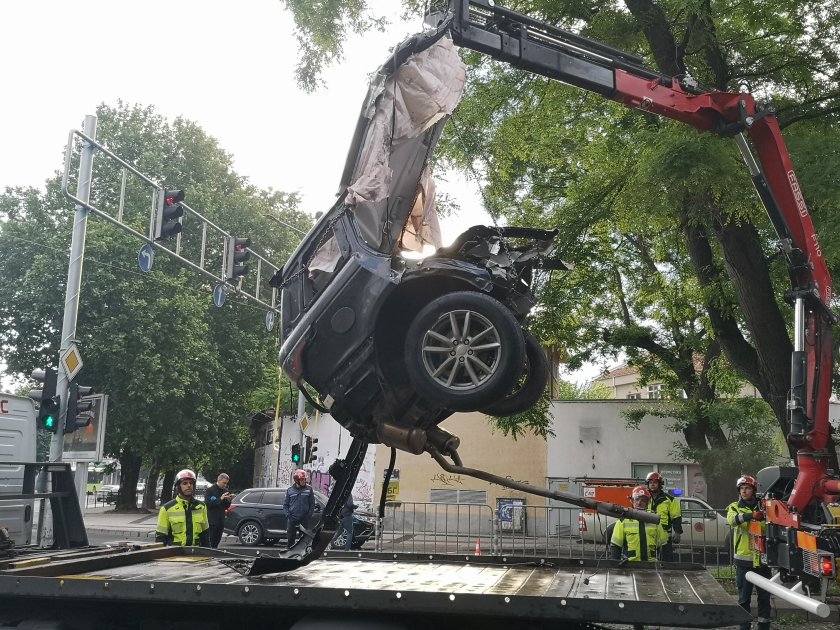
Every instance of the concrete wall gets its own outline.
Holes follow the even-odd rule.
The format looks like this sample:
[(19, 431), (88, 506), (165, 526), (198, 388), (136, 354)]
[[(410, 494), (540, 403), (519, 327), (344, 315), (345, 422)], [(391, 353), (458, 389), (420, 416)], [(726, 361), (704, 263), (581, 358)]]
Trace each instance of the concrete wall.
[[(523, 498), (527, 504), (542, 506), (546, 504), (544, 499), (470, 477), (447, 473), (427, 454), (416, 456), (398, 450), (395, 469), (399, 471), (399, 487), (396, 500), (404, 503), (395, 516), (399, 527), (409, 530), (423, 531), (434, 526), (441, 532), (445, 526), (450, 532), (464, 529), (468, 521), (475, 527), (474, 519), (488, 520), (496, 511), (497, 499)], [(526, 482), (542, 488), (546, 487), (546, 441), (530, 434), (515, 441), (492, 429), (487, 416), (477, 413), (457, 413), (441, 423), (441, 427), (461, 438), (460, 454), (465, 467), (479, 468), (500, 476)], [(433, 489), (442, 490), (461, 491), (462, 502), (466, 491), (478, 490), (486, 492), (485, 503), (490, 506), (490, 510), (477, 508), (409, 505), (416, 503), (428, 504)], [(390, 449), (380, 444), (376, 446), (375, 493), (377, 505), (381, 494), (384, 472), (389, 464)]]
[(555, 435), (547, 441), (547, 473), (550, 478), (578, 477), (583, 476), (628, 478), (632, 476), (632, 463), (679, 463), (669, 456), (673, 442), (683, 441), (680, 435), (667, 430), (662, 419), (646, 416), (642, 421), (638, 430), (626, 428), (626, 421), (622, 415), (624, 410), (642, 405), (658, 405), (654, 401), (624, 400), (607, 401), (599, 400), (574, 400), (570, 401), (553, 401), (551, 408), (554, 417)]

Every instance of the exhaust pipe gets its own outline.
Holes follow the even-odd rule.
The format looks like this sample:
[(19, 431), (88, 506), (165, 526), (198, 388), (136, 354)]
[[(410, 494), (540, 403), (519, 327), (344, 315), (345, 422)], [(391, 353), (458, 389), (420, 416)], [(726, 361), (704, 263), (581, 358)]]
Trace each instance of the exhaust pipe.
[(781, 575), (778, 573), (770, 579), (765, 578), (754, 572), (750, 572), (745, 575), (747, 580), (758, 587), (810, 613), (818, 616), (824, 618), (828, 617), (830, 613), (830, 607), (825, 602), (821, 602), (810, 597), (803, 592), (803, 586), (802, 582), (798, 582), (791, 588), (784, 587), (781, 583)]

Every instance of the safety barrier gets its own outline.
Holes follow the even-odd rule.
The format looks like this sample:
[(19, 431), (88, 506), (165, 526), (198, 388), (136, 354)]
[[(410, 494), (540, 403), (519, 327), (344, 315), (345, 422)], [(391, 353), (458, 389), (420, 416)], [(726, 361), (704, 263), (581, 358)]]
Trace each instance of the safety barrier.
[[(513, 556), (602, 559), (609, 557), (609, 541), (606, 537), (606, 528), (612, 521), (596, 515), (584, 515), (579, 508), (529, 505), (502, 505), (495, 509), (485, 504), (460, 504), (405, 502), (388, 502), (386, 506), (384, 520), (376, 525), (376, 550), (397, 553), (429, 553), (462, 555), (487, 554)], [(731, 534), (723, 511), (707, 511), (700, 513), (683, 514), (683, 534), (681, 542), (674, 547), (675, 560), (696, 562), (711, 566), (725, 566), (731, 563), (729, 548)]]

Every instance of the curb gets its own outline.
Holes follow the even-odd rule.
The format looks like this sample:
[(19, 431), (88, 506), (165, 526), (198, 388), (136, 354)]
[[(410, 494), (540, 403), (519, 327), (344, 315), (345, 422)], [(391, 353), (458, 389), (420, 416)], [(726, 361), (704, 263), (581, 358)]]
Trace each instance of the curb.
[(136, 538), (153, 538), (155, 534), (154, 530), (124, 530), (115, 528), (91, 526), (86, 528), (86, 532), (112, 534), (116, 536), (120, 536)]

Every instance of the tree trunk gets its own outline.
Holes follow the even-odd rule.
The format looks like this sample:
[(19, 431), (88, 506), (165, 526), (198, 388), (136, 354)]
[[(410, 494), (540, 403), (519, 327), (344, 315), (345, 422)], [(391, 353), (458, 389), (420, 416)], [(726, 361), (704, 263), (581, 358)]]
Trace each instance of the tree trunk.
[(124, 451), (119, 459), (120, 463), (120, 488), (117, 500), (116, 511), (138, 511), (137, 505), (136, 489), (139, 478), (140, 469), (142, 462), (142, 458), (129, 451)]
[(173, 470), (167, 470), (164, 474), (161, 496), (160, 501), (161, 505), (169, 501), (173, 498), (173, 491), (175, 476), (177, 471)]
[(160, 475), (160, 466), (155, 460), (151, 466), (145, 488), (143, 499), (142, 508), (154, 510), (156, 507), (156, 499), (157, 481)]

